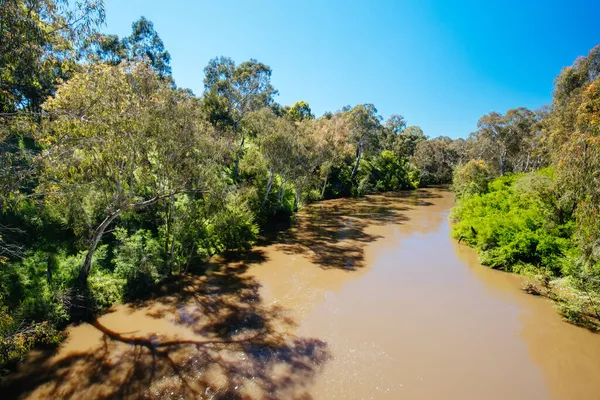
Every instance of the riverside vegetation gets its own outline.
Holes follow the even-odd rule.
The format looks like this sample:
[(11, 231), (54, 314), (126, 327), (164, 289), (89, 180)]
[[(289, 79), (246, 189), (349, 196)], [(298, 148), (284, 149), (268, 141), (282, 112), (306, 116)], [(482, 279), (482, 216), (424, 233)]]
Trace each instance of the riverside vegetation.
[(271, 85), (271, 68), (255, 59), (237, 64), (228, 57), (216, 57), (204, 69), (204, 92), (198, 95), (177, 86), (171, 74), (170, 57), (152, 23), (143, 17), (132, 24), (132, 35), (123, 38), (98, 32), (105, 14), (102, 1), (28, 0), (0, 1), (0, 92), (0, 364), (4, 370), (25, 357), (32, 347), (56, 345), (63, 339), (62, 328), (70, 322), (94, 316), (116, 303), (141, 298), (167, 278), (190, 271), (218, 252), (246, 250), (268, 231), (287, 226), (300, 206), (318, 200), (452, 183), (460, 202), (454, 212), (454, 235), (480, 251), (484, 263), (493, 267), (539, 275), (547, 294), (561, 300), (561, 311), (571, 320), (593, 327), (597, 323), (596, 298), (599, 291), (600, 223), (597, 218), (599, 202), (600, 56), (598, 47), (558, 75), (553, 105), (535, 112), (522, 108), (482, 117), (477, 131), (467, 139), (428, 138), (418, 126), (408, 126), (403, 117), (394, 114), (385, 122), (372, 104), (356, 105), (315, 117), (304, 100), (289, 106), (276, 103), (277, 90)]
[(522, 108), (510, 110), (504, 116), (493, 112), (480, 119), (477, 130), (467, 140), (471, 161), (455, 169), (453, 185), (458, 201), (453, 213), (453, 235), (478, 250), (483, 264), (495, 268), (531, 275), (538, 279), (538, 285), (528, 284), (526, 291), (547, 296), (557, 301), (558, 308), (566, 320), (598, 332), (600, 326), (600, 46), (595, 46), (587, 56), (578, 58), (571, 66), (564, 68), (556, 78), (552, 104), (534, 113)]
[(70, 322), (92, 317), (116, 303), (141, 298), (163, 280), (196, 267), (218, 252), (247, 250), (263, 233), (289, 225), (293, 212), (304, 204), (322, 199), (414, 188), (421, 183), (441, 183), (448, 180), (459, 159), (459, 143), (447, 138), (428, 139), (419, 127), (409, 126), (399, 114), (384, 122), (372, 104), (356, 105), (316, 118), (304, 100), (287, 107), (274, 102), (277, 91), (271, 83), (271, 68), (255, 59), (237, 64), (228, 57), (215, 57), (204, 69), (204, 93), (198, 95), (177, 86), (171, 74), (169, 54), (151, 22), (143, 17), (133, 23), (131, 35), (123, 38), (98, 32), (105, 15), (101, 0), (73, 2), (58, 0), (2, 0), (0, 10), (0, 69), (0, 364), (4, 370), (25, 357), (32, 347), (54, 345), (63, 340), (62, 328)]

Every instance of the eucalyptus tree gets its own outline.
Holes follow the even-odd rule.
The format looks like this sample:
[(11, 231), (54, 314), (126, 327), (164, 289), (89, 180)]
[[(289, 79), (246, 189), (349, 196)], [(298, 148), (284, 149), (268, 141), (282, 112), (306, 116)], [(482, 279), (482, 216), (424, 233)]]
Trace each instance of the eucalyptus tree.
[(353, 180), (366, 148), (374, 152), (378, 149), (380, 132), (382, 127), (381, 122), (382, 118), (377, 113), (377, 109), (371, 104), (361, 104), (345, 112), (349, 122), (349, 141), (356, 147), (356, 160), (352, 172), (351, 177)]
[[(77, 67), (76, 56), (84, 38), (91, 34), (104, 19), (104, 8), (101, 0), (70, 1), (66, 0), (0, 0), (0, 215), (4, 214), (21, 199), (23, 194), (30, 194), (36, 183), (31, 162), (32, 157), (36, 150), (32, 136), (41, 117), (40, 108), (43, 101), (54, 93), (58, 81), (69, 79)], [(0, 258), (20, 256), (23, 246), (7, 239), (20, 229), (14, 226), (5, 226), (0, 221)]]
[(349, 132), (349, 121), (340, 113), (326, 115), (312, 123), (315, 137), (317, 141), (317, 148), (322, 161), (320, 165), (321, 178), (323, 181), (321, 192), (321, 198), (324, 197), (328, 182), (329, 175), (332, 166), (341, 161), (345, 154), (353, 152), (351, 146), (348, 142)]
[(422, 129), (418, 126), (408, 126), (402, 130), (396, 137), (395, 145), (393, 149), (399, 157), (408, 159), (414, 155), (418, 144), (428, 139), (427, 138), (424, 133)]
[(539, 145), (540, 135), (537, 128), (538, 120), (538, 114), (525, 108), (509, 109), (505, 115), (495, 112), (490, 113), (482, 117), (478, 123), (478, 130), (471, 135), (473, 158), (485, 160), (490, 165), (495, 166), (500, 176), (510, 171), (516, 173), (529, 170), (533, 162), (532, 155)]
[(263, 108), (248, 115), (244, 122), (244, 130), (255, 137), (258, 146), (263, 157), (266, 161), (268, 173), (268, 178), (262, 204), (265, 205), (272, 190), (276, 175), (280, 176), (282, 182), (279, 189), (278, 196), (278, 202), (282, 202), (286, 184), (294, 167), (293, 163), (297, 149), (297, 140), (294, 129), (293, 122), (285, 118), (278, 118), (269, 108)]
[(124, 46), (128, 52), (128, 59), (131, 61), (140, 61), (147, 58), (149, 64), (152, 68), (160, 77), (171, 76), (170, 56), (169, 52), (165, 49), (164, 43), (154, 28), (154, 24), (143, 16), (132, 24), (132, 31), (131, 35), (123, 39)]
[(394, 150), (397, 145), (397, 139), (399, 135), (406, 127), (406, 122), (403, 116), (396, 114), (394, 114), (386, 121), (382, 130), (381, 131), (381, 139), (382, 148), (386, 150)]
[(299, 122), (305, 120), (315, 119), (315, 117), (312, 113), (311, 109), (308, 103), (304, 101), (299, 101), (292, 106), (287, 113), (288, 117), (294, 121)]
[(271, 70), (268, 66), (253, 59), (236, 66), (235, 62), (229, 57), (218, 57), (211, 60), (204, 70), (205, 104), (212, 121), (217, 127), (231, 130), (238, 143), (238, 148), (235, 156), (234, 175), (238, 172), (239, 159), (243, 150), (246, 138), (244, 130), (240, 129), (242, 120), (250, 113), (272, 105), (273, 97), (278, 93), (271, 83)]
[[(552, 108), (548, 123), (549, 136), (552, 147), (553, 161), (556, 167), (558, 186), (562, 194), (562, 200), (571, 204), (578, 222), (577, 237), (587, 268), (600, 262), (600, 187), (600, 44), (591, 50), (587, 56), (578, 58), (573, 65), (563, 69), (556, 79)], [(600, 282), (597, 287), (600, 291)]]
[(121, 39), (116, 35), (97, 33), (89, 36), (86, 42), (84, 51), (89, 61), (94, 62), (100, 62), (113, 65), (117, 65), (123, 62), (137, 62), (146, 61), (159, 76), (170, 78), (171, 74), (170, 55), (151, 21), (142, 16), (136, 21), (132, 23), (132, 33), (128, 36)]
[(38, 112), (43, 101), (54, 92), (55, 84), (58, 79), (67, 79), (75, 66), (75, 53), (84, 37), (92, 33), (97, 26), (104, 21), (104, 10), (102, 1), (98, 0), (71, 1), (65, 0), (1, 0), (0, 5), (0, 86), (0, 113), (4, 114), (19, 111), (27, 111)]
[(200, 192), (209, 190), (219, 152), (211, 125), (203, 120), (197, 100), (182, 91), (174, 90), (145, 63), (128, 66), (93, 65), (87, 72), (78, 74), (59, 88), (55, 97), (46, 103), (44, 108), (50, 119), (37, 138), (44, 149), (40, 157), (40, 181), (39, 192), (47, 201), (63, 208), (69, 221), (80, 234), (87, 232), (88, 244), (87, 253), (79, 274), (80, 283), (85, 284), (91, 268), (93, 255), (108, 226), (123, 213), (136, 212), (182, 192)]
[(449, 183), (452, 181), (453, 168), (458, 165), (459, 160), (459, 156), (454, 146), (451, 138), (443, 136), (431, 139), (422, 141), (417, 145), (412, 161), (416, 167), (420, 170), (420, 181), (422, 185)]
[(313, 119), (305, 119), (300, 122), (294, 122), (296, 143), (295, 147), (296, 151), (293, 155), (292, 160), (292, 167), (295, 192), (295, 201), (294, 208), (298, 209), (302, 195), (308, 191), (317, 181), (318, 177), (315, 174), (322, 165), (327, 162), (331, 152), (327, 138), (321, 138), (318, 126)]

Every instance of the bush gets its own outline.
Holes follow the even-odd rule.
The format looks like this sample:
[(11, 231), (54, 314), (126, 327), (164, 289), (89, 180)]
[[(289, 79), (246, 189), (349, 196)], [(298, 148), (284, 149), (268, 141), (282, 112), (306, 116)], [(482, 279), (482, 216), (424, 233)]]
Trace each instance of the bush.
[[(133, 299), (151, 290), (162, 274), (166, 274), (167, 270), (161, 254), (161, 245), (149, 230), (141, 229), (131, 235), (123, 228), (115, 228), (115, 237), (118, 242), (113, 259), (115, 277), (125, 279), (125, 285), (123, 289), (123, 295), (125, 299)], [(103, 293), (102, 298), (114, 298), (119, 297), (114, 289), (109, 288)], [(114, 285), (119, 284), (115, 280)]]
[(382, 192), (413, 188), (412, 183), (409, 177), (408, 168), (409, 170), (408, 164), (394, 153), (390, 151), (383, 151), (380, 156), (376, 159), (374, 163), (377, 173), (375, 181), (375, 186), (377, 191)]
[[(557, 219), (551, 187), (553, 183), (546, 171), (525, 175), (501, 177), (488, 185), (489, 192), (481, 194), (467, 191), (469, 195), (463, 196), (451, 214), (455, 222), (453, 226), (453, 236), (464, 241), (479, 251), (482, 264), (495, 268), (519, 272), (547, 269), (554, 275), (562, 275), (565, 264), (565, 256), (574, 248), (571, 238), (573, 231), (573, 220), (561, 221)], [(467, 185), (471, 190), (476, 186)]]
[(458, 167), (454, 170), (452, 188), (455, 193), (457, 198), (465, 198), (473, 195), (486, 193), (492, 177), (490, 170), (483, 160), (471, 160), (463, 166)]
[(58, 345), (65, 337), (64, 333), (60, 332), (51, 324), (46, 321), (24, 325), (15, 322), (5, 309), (0, 311), (0, 375), (3, 375), (9, 371), (5, 368), (7, 364), (24, 360), (32, 348), (38, 346), (46, 347)]
[[(95, 312), (101, 312), (109, 308), (113, 305), (122, 302), (124, 298), (124, 293), (128, 290), (132, 290), (127, 286), (129, 282), (127, 279), (121, 278), (107, 271), (99, 270), (88, 277), (88, 286), (90, 293), (93, 306)], [(127, 291), (128, 296), (132, 294)]]
[(258, 227), (254, 221), (254, 217), (246, 203), (240, 201), (239, 196), (232, 196), (228, 201), (225, 208), (216, 214), (214, 225), (216, 235), (221, 248), (225, 250), (246, 250), (256, 241), (258, 234)]
[(393, 191), (416, 188), (418, 186), (419, 172), (411, 166), (404, 160), (391, 151), (384, 151), (377, 157), (372, 159), (366, 158), (361, 161), (356, 175), (357, 185), (353, 189), (353, 195), (360, 196), (372, 193)]
[(329, 199), (352, 196), (352, 189), (353, 187), (351, 177), (354, 161), (353, 157), (345, 157), (344, 159), (331, 166), (328, 173), (328, 181), (324, 197), (325, 199)]

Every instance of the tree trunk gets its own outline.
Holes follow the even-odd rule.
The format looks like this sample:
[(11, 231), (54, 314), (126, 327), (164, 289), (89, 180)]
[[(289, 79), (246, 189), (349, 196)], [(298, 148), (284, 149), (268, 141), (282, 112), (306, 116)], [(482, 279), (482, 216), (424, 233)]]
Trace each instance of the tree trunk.
[[(92, 258), (100, 240), (106, 229), (112, 222), (116, 218), (121, 214), (122, 209), (118, 209), (109, 214), (95, 230), (92, 236), (86, 257), (79, 273), (78, 279), (83, 288), (87, 284), (87, 280), (91, 267)], [(176, 194), (176, 192), (166, 194), (158, 195), (151, 199), (134, 204), (129, 205), (127, 209), (138, 210), (144, 208), (155, 203), (164, 198), (172, 196)]]
[(171, 222), (171, 206), (169, 203), (167, 206), (166, 227), (165, 243), (164, 248), (164, 255), (168, 254), (170, 246), (170, 242)]
[(171, 216), (172, 220), (171, 224), (173, 231), (172, 237), (171, 239), (170, 256), (169, 271), (169, 275), (173, 274), (174, 257), (175, 235), (175, 227), (176, 212), (174, 203), (175, 197), (176, 196), (172, 196), (171, 199)]
[[(242, 138), (238, 149), (236, 153), (234, 164), (234, 172), (233, 170), (234, 177), (238, 177), (239, 167), (239, 163), (240, 157), (245, 141), (245, 135), (242, 135)], [(238, 130), (237, 123), (235, 125), (235, 132), (237, 133)]]
[(524, 169), (523, 173), (524, 172), (527, 172), (529, 168), (530, 160), (530, 154), (532, 154), (528, 152), (526, 162)]
[(100, 240), (106, 229), (114, 219), (120, 215), (122, 209), (117, 209), (117, 210), (109, 214), (103, 221), (95, 230), (92, 236), (90, 245), (89, 245), (85, 260), (78, 277), (80, 283), (83, 287), (87, 284), (87, 280), (91, 267), (92, 258)]
[(357, 153), (357, 157), (356, 162), (351, 175), (351, 180), (353, 180), (360, 162), (362, 155), (363, 146), (363, 142), (362, 141), (359, 143), (359, 147)]
[(280, 205), (284, 205), (282, 203), (285, 192), (285, 188), (287, 180), (287, 178), (284, 178), (283, 182), (280, 188), (278, 199)]
[(265, 195), (263, 201), (263, 205), (265, 204), (267, 200), (271, 190), (273, 181), (274, 173), (272, 169), (269, 169), (269, 173), (270, 173), (268, 181)]
[(328, 180), (328, 172), (325, 177), (323, 186), (321, 194), (321, 200), (322, 198), (323, 200), (326, 189)]
[[(176, 237), (181, 233), (184, 217), (187, 217), (189, 215), (189, 211), (192, 201), (188, 201), (186, 206), (185, 213), (177, 219), (176, 209), (174, 204), (175, 198), (173, 195), (172, 199), (173, 211), (173, 235), (171, 244), (170, 257), (170, 269), (171, 273), (173, 272), (174, 262), (174, 249)], [(181, 265), (178, 270), (179, 274), (181, 274)], [(183, 247), (182, 250), (183, 253)]]
[(304, 176), (301, 180), (296, 182), (295, 189), (294, 212), (295, 211), (297, 211), (299, 206), (300, 191), (303, 186), (304, 181), (305, 177)]
[(506, 172), (506, 163), (508, 156), (508, 151), (505, 144), (500, 144), (498, 153), (499, 155), (499, 164), (501, 175), (504, 176)]

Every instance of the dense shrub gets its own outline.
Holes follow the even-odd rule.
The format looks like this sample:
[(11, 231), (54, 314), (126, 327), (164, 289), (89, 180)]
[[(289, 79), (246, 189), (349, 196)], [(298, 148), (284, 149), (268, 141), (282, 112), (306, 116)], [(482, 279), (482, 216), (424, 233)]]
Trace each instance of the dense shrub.
[(376, 157), (366, 157), (361, 162), (355, 177), (355, 183), (350, 179), (354, 160), (346, 157), (343, 162), (333, 166), (329, 169), (328, 183), (324, 198), (332, 198), (352, 196), (361, 196), (372, 193), (418, 188), (420, 172), (413, 166), (393, 152), (385, 149)]
[[(115, 237), (118, 242), (113, 259), (114, 267), (114, 275), (126, 281), (123, 290), (123, 296), (128, 299), (137, 297), (151, 290), (161, 275), (167, 271), (161, 253), (161, 245), (149, 230), (141, 229), (131, 235), (123, 228), (116, 228)], [(104, 304), (105, 299), (118, 299), (117, 290), (113, 287), (118, 284), (118, 278), (110, 283), (99, 283), (96, 287), (99, 291), (100, 304)]]
[(27, 324), (23, 324), (14, 319), (7, 310), (5, 307), (0, 308), (0, 376), (9, 371), (5, 368), (8, 364), (23, 360), (34, 346), (54, 346), (60, 343), (64, 338), (64, 334), (57, 329), (50, 323), (46, 321), (40, 322), (31, 322)]
[(453, 176), (452, 188), (458, 198), (468, 197), (477, 194), (481, 194), (487, 191), (489, 182), (492, 180), (492, 175), (487, 165), (481, 160), (470, 160), (466, 165), (455, 168)]
[(380, 192), (391, 191), (412, 188), (412, 183), (410, 180), (408, 172), (409, 170), (409, 165), (403, 160), (398, 157), (395, 153), (386, 150), (382, 152), (380, 156), (375, 161), (375, 165), (377, 173), (376, 182), (376, 190)]
[(216, 215), (214, 224), (216, 237), (221, 248), (225, 250), (246, 250), (256, 241), (258, 234), (258, 227), (254, 221), (254, 217), (246, 204), (240, 201), (239, 197), (235, 196), (228, 202), (226, 207)]
[[(489, 192), (480, 194), (467, 191), (471, 195), (463, 197), (453, 212), (453, 236), (476, 248), (480, 253), (482, 263), (491, 267), (509, 270), (532, 270), (547, 269), (556, 275), (561, 275), (565, 266), (565, 255), (574, 249), (571, 239), (574, 224), (572, 220), (558, 221), (551, 190), (553, 182), (548, 172), (543, 172), (502, 177), (489, 184)], [(475, 187), (468, 184), (463, 186), (471, 190)]]

